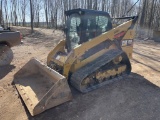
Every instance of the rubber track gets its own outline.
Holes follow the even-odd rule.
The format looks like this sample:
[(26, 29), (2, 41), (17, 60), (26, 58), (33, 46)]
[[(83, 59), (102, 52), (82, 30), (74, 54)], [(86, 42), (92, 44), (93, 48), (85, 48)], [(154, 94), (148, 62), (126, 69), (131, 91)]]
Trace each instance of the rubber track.
[(82, 81), (88, 76), (93, 73), (100, 68), (110, 62), (116, 57), (122, 54), (123, 52), (122, 50), (116, 49), (116, 50), (114, 49), (112, 50), (111, 50), (107, 52), (103, 55), (98, 58), (92, 62), (81, 68), (74, 73), (72, 75), (70, 81), (71, 85), (75, 87), (75, 88), (81, 92), (85, 93), (91, 91), (100, 87), (116, 80), (123, 78), (122, 76), (115, 78), (111, 80), (107, 80), (103, 82), (96, 85), (90, 87), (86, 89), (82, 89), (81, 86)]

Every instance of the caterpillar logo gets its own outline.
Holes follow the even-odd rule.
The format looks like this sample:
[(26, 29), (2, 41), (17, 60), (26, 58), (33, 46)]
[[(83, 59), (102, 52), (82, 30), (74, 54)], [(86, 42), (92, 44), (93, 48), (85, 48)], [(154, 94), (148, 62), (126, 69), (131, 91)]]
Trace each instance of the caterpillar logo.
[(125, 35), (126, 32), (123, 31), (119, 33), (114, 36), (115, 39), (117, 39)]

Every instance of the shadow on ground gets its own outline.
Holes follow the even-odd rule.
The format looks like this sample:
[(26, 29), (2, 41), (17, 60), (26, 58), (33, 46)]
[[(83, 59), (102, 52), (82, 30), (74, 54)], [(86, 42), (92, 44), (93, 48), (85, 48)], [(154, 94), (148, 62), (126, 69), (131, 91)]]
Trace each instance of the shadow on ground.
[(13, 71), (11, 70), (15, 68), (15, 66), (13, 65), (7, 65), (3, 66), (0, 66), (0, 80), (4, 77), (10, 72)]
[(120, 81), (115, 82), (88, 93), (86, 94), (79, 93), (78, 91), (73, 88), (71, 88), (73, 95), (73, 100), (69, 102), (65, 103), (61, 105), (48, 110), (36, 116), (32, 117), (28, 114), (29, 119), (32, 120), (45, 120), (43, 119), (50, 120), (96, 120), (140, 120), (138, 119), (145, 120), (150, 120), (148, 119), (159, 120), (160, 118), (160, 91), (159, 87), (155, 86), (142, 76), (135, 73), (131, 73), (131, 75)]

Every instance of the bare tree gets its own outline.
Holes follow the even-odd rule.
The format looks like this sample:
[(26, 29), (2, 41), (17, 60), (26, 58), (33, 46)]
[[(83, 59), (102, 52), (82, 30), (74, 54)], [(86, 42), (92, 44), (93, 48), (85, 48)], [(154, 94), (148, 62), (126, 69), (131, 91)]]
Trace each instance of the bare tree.
[(2, 24), (3, 17), (2, 16), (2, 0), (0, 2), (0, 24)]
[(22, 12), (21, 10), (22, 18), (22, 25), (25, 26), (26, 18), (26, 13), (27, 1), (25, 0), (21, 0), (21, 8)]
[(46, 17), (47, 29), (49, 27), (48, 14), (48, 8), (49, 4), (48, 6), (49, 0), (44, 0), (44, 4), (45, 16)]
[[(160, 25), (160, 20), (159, 22), (160, 16), (160, 0), (140, 0), (139, 5), (137, 5), (131, 10), (127, 14), (127, 11), (131, 8), (135, 1), (131, 0), (30, 0), (30, 5), (27, 5), (27, 0), (0, 0), (0, 22), (4, 21), (8, 23), (8, 22), (12, 22), (14, 26), (15, 25), (22, 24), (24, 27), (27, 19), (28, 22), (28, 15), (27, 10), (29, 10), (30, 14), (31, 22), (31, 26), (32, 32), (34, 27), (39, 27), (41, 26), (40, 22), (43, 20), (41, 19), (45, 20), (45, 25), (46, 23), (47, 28), (57, 28), (63, 24), (64, 24), (65, 20), (65, 18), (64, 11), (72, 9), (82, 8), (87, 9), (92, 9), (97, 10), (106, 11), (111, 14), (112, 17), (119, 17), (124, 16), (122, 15), (129, 16), (136, 15), (137, 13), (141, 13), (139, 18), (139, 23), (141, 27), (144, 27), (150, 29), (158, 29)], [(41, 16), (41, 14), (44, 14), (44, 17)], [(3, 3), (3, 7), (2, 9), (2, 5)]]
[(32, 4), (32, 0), (30, 0), (30, 10), (31, 22), (31, 32), (33, 33), (34, 32), (33, 29), (33, 12), (32, 8), (33, 8)]

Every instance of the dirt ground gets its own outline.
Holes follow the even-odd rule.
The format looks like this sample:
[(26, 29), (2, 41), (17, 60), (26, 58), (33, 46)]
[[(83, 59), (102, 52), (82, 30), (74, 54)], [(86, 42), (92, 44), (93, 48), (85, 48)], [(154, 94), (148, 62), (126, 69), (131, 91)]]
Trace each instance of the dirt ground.
[(38, 59), (46, 64), (47, 55), (52, 48), (57, 44), (60, 39), (63, 39), (63, 35), (61, 31), (55, 31), (47, 29), (41, 29), (37, 28), (35, 33), (31, 35), (28, 28), (24, 28), (18, 27), (17, 30), (21, 31), (24, 37), (23, 44), (12, 48), (14, 55), (14, 59), (11, 65), (0, 67), (0, 119), (5, 120), (45, 120), (43, 119), (50, 120), (129, 120), (160, 120), (160, 88), (160, 43), (156, 43), (150, 40), (146, 41), (135, 40), (134, 46), (134, 50), (133, 59), (131, 60), (132, 66), (132, 72), (129, 76), (122, 80), (110, 84), (102, 87), (100, 89), (84, 94), (80, 93), (73, 88), (71, 88), (73, 95), (73, 100), (56, 107), (48, 110), (34, 117), (30, 116), (30, 115), (24, 104), (20, 98), (15, 88), (11, 84), (14, 74), (28, 61), (33, 57), (39, 58)]

